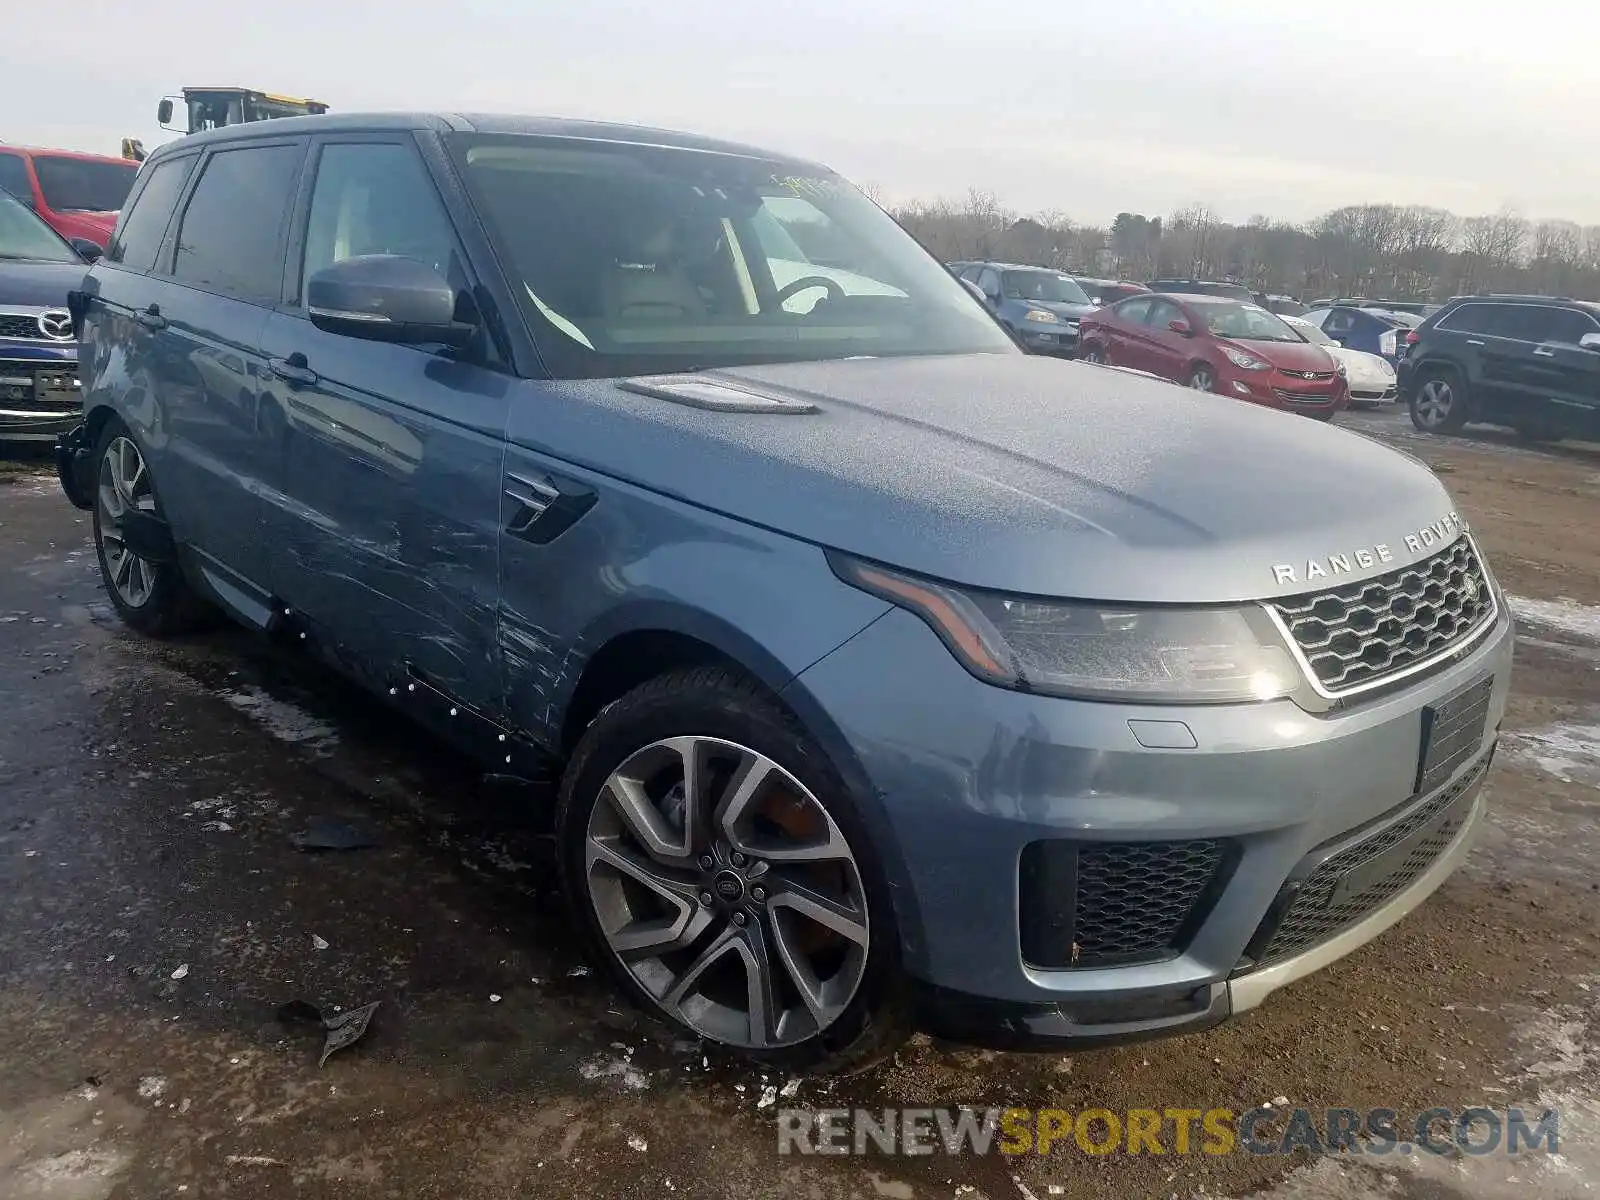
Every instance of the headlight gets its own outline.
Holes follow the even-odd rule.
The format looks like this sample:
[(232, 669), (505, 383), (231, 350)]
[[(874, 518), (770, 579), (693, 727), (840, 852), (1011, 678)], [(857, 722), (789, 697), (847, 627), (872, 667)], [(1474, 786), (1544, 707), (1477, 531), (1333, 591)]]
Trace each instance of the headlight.
[(1298, 686), (1298, 669), (1263, 614), (1253, 607), (1185, 608), (1032, 599), (957, 588), (832, 553), (829, 561), (841, 579), (919, 615), (940, 637), (966, 669), (985, 682), (1020, 691), (1138, 703), (1203, 703), (1264, 701), (1289, 695)]
[(1058, 323), (1058, 317), (1053, 313), (1046, 310), (1041, 310), (1029, 309), (1024, 315), (1024, 320), (1046, 323)]
[(1380, 372), (1386, 377), (1393, 378), (1396, 374), (1394, 366), (1387, 359), (1379, 359)]
[(1255, 371), (1271, 369), (1271, 364), (1260, 359), (1244, 351), (1229, 347), (1225, 347), (1224, 352), (1227, 358), (1236, 366), (1242, 369)]

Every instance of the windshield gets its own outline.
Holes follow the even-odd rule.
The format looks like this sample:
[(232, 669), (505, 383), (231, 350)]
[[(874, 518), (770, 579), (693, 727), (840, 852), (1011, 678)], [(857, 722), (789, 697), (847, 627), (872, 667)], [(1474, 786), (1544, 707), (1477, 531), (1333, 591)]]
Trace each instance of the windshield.
[(969, 292), (877, 206), (837, 176), (776, 161), (666, 147), (511, 136), (462, 136), (453, 142), (467, 185), (516, 288), (547, 368), (558, 378), (610, 377), (758, 363), (891, 355), (1019, 352)]
[(1091, 301), (1080, 285), (1072, 278), (1052, 272), (1007, 270), (1002, 273), (1002, 285), (1005, 296), (1025, 300), (1079, 304), (1087, 304)]
[(1424, 318), (1413, 314), (1389, 310), (1376, 310), (1368, 309), (1367, 311), (1379, 319), (1397, 328), (1417, 328)]
[(76, 158), (48, 155), (35, 155), (33, 161), (40, 189), (47, 207), (55, 211), (117, 212), (121, 209), (132, 187), (138, 170), (137, 163)]
[(38, 260), (60, 262), (75, 262), (79, 260), (75, 252), (28, 208), (7, 194), (0, 192), (0, 260)]
[(1194, 305), (1211, 333), (1220, 337), (1255, 341), (1298, 342), (1304, 340), (1299, 333), (1279, 318), (1256, 305), (1226, 302), (1214, 302)]
[(1291, 320), (1286, 322), (1293, 331), (1298, 334), (1306, 341), (1321, 345), (1330, 345), (1335, 344), (1333, 339), (1317, 326), (1309, 322), (1297, 320)]

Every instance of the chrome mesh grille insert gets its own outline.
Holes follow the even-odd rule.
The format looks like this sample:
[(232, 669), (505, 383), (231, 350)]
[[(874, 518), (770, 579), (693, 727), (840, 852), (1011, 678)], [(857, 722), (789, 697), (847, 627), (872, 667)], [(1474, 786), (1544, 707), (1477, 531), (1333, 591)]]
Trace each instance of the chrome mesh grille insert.
[(1495, 607), (1489, 582), (1470, 539), (1462, 535), (1450, 546), (1427, 559), (1370, 579), (1271, 603), (1325, 691), (1337, 693), (1380, 681), (1443, 653), (1469, 638), (1491, 618)]

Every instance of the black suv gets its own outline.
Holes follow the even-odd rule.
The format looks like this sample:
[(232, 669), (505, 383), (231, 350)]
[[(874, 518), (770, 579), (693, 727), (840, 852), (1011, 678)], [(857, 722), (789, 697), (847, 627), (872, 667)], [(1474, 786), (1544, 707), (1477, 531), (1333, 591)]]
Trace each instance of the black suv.
[(1245, 304), (1256, 304), (1256, 295), (1248, 286), (1237, 283), (1188, 279), (1159, 279), (1148, 281), (1145, 286), (1152, 292), (1189, 295), (1210, 295), (1235, 300)]
[(1486, 295), (1455, 298), (1419, 325), (1400, 372), (1400, 385), (1416, 427), (1427, 432), (1454, 433), (1471, 421), (1505, 425), (1532, 439), (1555, 440), (1568, 436), (1600, 438), (1600, 304), (1540, 296)]

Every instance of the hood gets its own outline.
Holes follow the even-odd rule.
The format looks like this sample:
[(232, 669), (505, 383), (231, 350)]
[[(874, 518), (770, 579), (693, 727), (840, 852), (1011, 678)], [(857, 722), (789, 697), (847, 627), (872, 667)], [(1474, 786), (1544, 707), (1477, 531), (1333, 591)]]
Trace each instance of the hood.
[(1353, 379), (1381, 379), (1391, 382), (1395, 381), (1395, 372), (1389, 361), (1380, 355), (1338, 346), (1325, 346), (1321, 348), (1337, 361), (1345, 365), (1348, 376)]
[[(1411, 559), (1405, 539), (1429, 527), (1427, 554), (1454, 537), (1440, 532), (1454, 508), (1447, 491), (1425, 466), (1374, 441), (1299, 417), (1085, 364), (1020, 355), (998, 354), (802, 363), (701, 373), (695, 378), (809, 401), (815, 411), (785, 414), (717, 411), (638, 394), (612, 381), (572, 381), (541, 397), (521, 444), (748, 523), (951, 582), (1028, 594), (1131, 602), (1226, 602), (1306, 591), (1282, 578), (1285, 564), (1304, 581), (1308, 561), (1349, 556), (1352, 579), (1383, 573)], [(585, 459), (584, 446), (605, 446), (604, 457)]]
[(1334, 370), (1336, 364), (1324, 347), (1308, 342), (1291, 342), (1271, 341), (1237, 338), (1221, 338), (1218, 343), (1236, 347), (1268, 362), (1280, 369), (1304, 372), (1308, 371), (1323, 372)]
[(57, 263), (34, 261), (16, 261), (0, 259), (0, 307), (50, 307), (66, 309), (68, 292), (80, 287), (89, 268), (84, 262)]
[(1031, 307), (1047, 310), (1062, 318), (1077, 320), (1098, 312), (1097, 307), (1091, 303), (1077, 303), (1018, 299), (1018, 303)]

